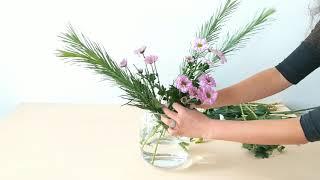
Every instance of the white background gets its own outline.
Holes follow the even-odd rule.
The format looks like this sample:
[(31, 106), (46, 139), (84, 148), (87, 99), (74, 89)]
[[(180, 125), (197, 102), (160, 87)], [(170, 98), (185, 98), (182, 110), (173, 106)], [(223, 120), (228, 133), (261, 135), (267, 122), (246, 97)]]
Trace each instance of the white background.
[[(169, 83), (176, 77), (182, 58), (187, 55), (188, 49), (195, 33), (203, 22), (208, 19), (221, 1), (213, 0), (187, 0), (181, 1), (161, 0), (106, 0), (102, 1), (94, 0), (57, 0), (53, 1), (37, 0), (9, 0), (11, 1), (0, 1), (0, 117), (13, 110), (18, 103), (25, 102), (57, 102), (80, 103), (119, 103), (124, 102), (118, 97), (121, 93), (116, 87), (112, 87), (106, 82), (100, 81), (100, 77), (85, 69), (65, 63), (55, 57), (55, 49), (61, 46), (57, 36), (66, 30), (67, 23), (71, 23), (74, 27), (93, 39), (102, 43), (115, 60), (120, 61), (123, 57), (127, 57), (130, 64), (142, 61), (133, 55), (133, 50), (141, 45), (148, 45), (148, 52), (156, 54), (160, 57), (159, 68), (161, 81)], [(277, 12), (274, 17), (275, 21), (258, 35), (251, 40), (246, 48), (239, 52), (234, 56), (228, 58), (228, 63), (216, 70), (214, 74), (220, 88), (233, 84), (264, 69), (274, 66), (290, 54), (300, 43), (306, 37), (309, 25), (308, 8), (310, 1), (306, 0), (243, 0), (239, 9), (228, 24), (226, 30), (233, 31), (250, 20), (258, 10), (268, 7), (276, 8)], [(319, 69), (298, 85), (269, 99), (271, 101), (281, 101), (295, 108), (309, 107), (320, 104), (320, 97), (315, 93), (319, 91), (320, 73)]]

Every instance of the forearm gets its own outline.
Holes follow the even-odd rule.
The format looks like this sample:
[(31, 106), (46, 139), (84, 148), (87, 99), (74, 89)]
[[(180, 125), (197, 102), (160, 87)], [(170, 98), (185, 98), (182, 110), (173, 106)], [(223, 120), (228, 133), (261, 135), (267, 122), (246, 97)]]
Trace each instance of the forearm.
[(278, 70), (274, 68), (270, 68), (255, 75), (234, 85), (227, 88), (221, 89), (223, 90), (218, 91), (218, 97), (214, 107), (218, 107), (249, 102), (261, 99), (277, 93), (291, 86), (291, 83), (286, 80), (278, 71)]
[(262, 144), (266, 145), (279, 144), (303, 144), (308, 142), (306, 139), (300, 123), (300, 118), (292, 118), (294, 119), (282, 120), (268, 120), (246, 121), (231, 121), (211, 120), (208, 125), (206, 138), (211, 139), (224, 140), (228, 141), (232, 141), (251, 144)]

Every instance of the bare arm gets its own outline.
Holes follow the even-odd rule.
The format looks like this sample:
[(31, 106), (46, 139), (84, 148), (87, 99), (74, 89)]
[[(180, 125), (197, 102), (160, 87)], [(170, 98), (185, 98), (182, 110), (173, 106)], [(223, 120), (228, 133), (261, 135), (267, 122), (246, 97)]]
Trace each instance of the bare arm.
[(300, 117), (286, 120), (268, 120), (246, 121), (229, 121), (213, 120), (204, 115), (196, 110), (191, 110), (184, 107), (174, 102), (173, 106), (176, 112), (172, 111), (165, 107), (162, 109), (169, 118), (162, 116), (161, 119), (165, 124), (170, 125), (171, 121), (169, 117), (177, 122), (175, 129), (168, 128), (169, 134), (190, 137), (202, 137), (208, 139), (214, 139), (254, 144), (263, 144), (267, 145), (278, 144), (303, 144), (308, 142), (300, 124)]
[[(164, 111), (169, 117), (177, 122), (177, 127), (168, 131), (172, 134), (193, 137), (203, 137), (211, 139), (216, 139), (256, 144), (301, 144), (316, 141), (320, 141), (320, 109), (314, 110), (305, 114), (301, 117), (285, 120), (270, 120), (248, 121), (229, 121), (211, 120), (198, 111), (187, 109), (177, 104), (174, 107), (177, 113), (164, 108)], [(213, 107), (218, 107), (254, 101), (277, 93), (289, 87), (293, 84), (297, 84), (316, 69), (320, 67), (320, 21), (316, 27), (304, 42), (298, 47), (283, 61), (274, 68), (267, 69), (239, 83), (219, 91), (218, 99)], [(167, 124), (171, 123), (170, 119), (163, 117), (162, 121)], [(212, 107), (199, 106), (203, 108), (210, 108)]]
[(300, 122), (300, 117), (286, 120), (269, 120), (247, 121), (224, 121), (214, 120), (208, 121), (208, 127), (212, 127), (207, 129), (208, 134), (204, 136), (210, 139), (214, 139), (232, 141), (253, 144), (263, 144), (267, 145), (278, 144), (304, 144), (308, 142), (301, 127)]
[(207, 108), (220, 107), (230, 105), (243, 103), (258, 100), (270, 96), (279, 92), (293, 85), (285, 79), (279, 71), (275, 68), (270, 68), (254, 75), (232, 86), (223, 89), (218, 91), (218, 97), (216, 102), (213, 106), (207, 107), (209, 106), (199, 106), (203, 108)]

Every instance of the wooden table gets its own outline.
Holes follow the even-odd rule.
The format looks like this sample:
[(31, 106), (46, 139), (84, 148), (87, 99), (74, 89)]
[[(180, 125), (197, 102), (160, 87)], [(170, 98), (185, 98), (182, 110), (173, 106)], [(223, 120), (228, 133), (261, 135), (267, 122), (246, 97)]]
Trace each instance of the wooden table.
[(192, 164), (188, 169), (166, 171), (154, 168), (143, 161), (139, 151), (138, 138), (139, 128), (143, 111), (134, 108), (122, 107), (115, 105), (83, 105), (61, 104), (30, 104), (26, 103), (18, 106), (15, 112), (0, 122), (0, 180), (21, 180), (25, 179), (36, 180), (122, 180), (130, 179), (171, 180), (181, 179), (192, 180), (199, 178), (203, 180), (209, 179), (230, 180), (303, 180), (320, 180), (319, 164), (320, 160), (320, 144), (316, 143), (299, 146), (287, 146), (287, 151), (282, 154), (277, 154), (269, 159), (256, 159), (245, 150), (241, 148), (239, 143), (219, 141), (212, 141), (208, 143), (197, 145), (191, 147)]

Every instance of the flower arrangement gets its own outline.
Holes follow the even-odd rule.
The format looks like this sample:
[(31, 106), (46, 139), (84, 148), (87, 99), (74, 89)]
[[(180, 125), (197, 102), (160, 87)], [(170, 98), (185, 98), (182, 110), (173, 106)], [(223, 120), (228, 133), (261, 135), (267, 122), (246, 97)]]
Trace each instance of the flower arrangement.
[[(119, 62), (114, 60), (104, 48), (104, 47), (86, 37), (82, 34), (77, 33), (70, 24), (67, 33), (62, 33), (59, 37), (64, 44), (64, 48), (57, 50), (57, 56), (70, 62), (84, 64), (88, 68), (101, 75), (121, 89), (124, 93), (121, 97), (127, 100), (126, 105), (134, 106), (148, 111), (156, 115), (163, 114), (162, 109), (162, 104), (166, 103), (171, 110), (173, 102), (177, 102), (189, 108), (191, 104), (204, 104), (211, 105), (215, 103), (218, 95), (216, 88), (217, 83), (211, 74), (214, 69), (222, 64), (226, 63), (228, 58), (238, 50), (244, 47), (251, 37), (262, 30), (266, 24), (270, 21), (270, 16), (276, 11), (273, 9), (264, 9), (247, 24), (233, 33), (227, 33), (226, 37), (221, 37), (221, 33), (226, 22), (239, 6), (240, 0), (226, 0), (210, 18), (210, 19), (203, 24), (192, 43), (189, 54), (182, 60), (180, 70), (180, 75), (174, 79), (174, 83), (167, 87), (161, 84), (157, 68), (157, 64), (160, 58), (156, 55), (151, 54), (147, 54), (148, 48), (143, 46), (133, 52), (144, 61), (145, 67), (138, 67), (133, 64), (134, 69), (130, 69), (128, 65), (129, 61), (125, 58)], [(166, 132), (168, 127), (158, 119), (153, 135), (159, 132), (160, 137)], [(209, 116), (216, 117), (217, 113), (223, 114), (222, 109), (210, 110), (204, 112)], [(186, 150), (189, 143), (182, 142), (178, 144)], [(143, 147), (147, 144), (148, 138), (142, 142)], [(201, 142), (201, 139), (196, 141), (191, 138), (190, 141)], [(235, 120), (235, 115), (230, 117)], [(152, 162), (156, 159), (154, 155)], [(234, 106), (238, 108), (243, 106)]]

